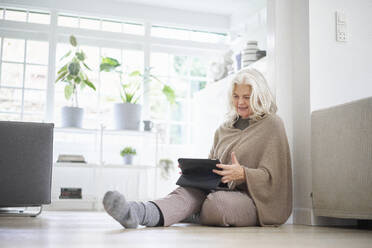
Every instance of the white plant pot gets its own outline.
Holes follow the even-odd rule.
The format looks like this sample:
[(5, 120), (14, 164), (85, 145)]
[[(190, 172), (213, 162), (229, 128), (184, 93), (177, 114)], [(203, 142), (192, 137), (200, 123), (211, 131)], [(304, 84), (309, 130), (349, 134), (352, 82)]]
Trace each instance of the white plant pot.
[(113, 110), (114, 114), (114, 128), (117, 129), (121, 130), (125, 129), (130, 130), (139, 130), (140, 128), (141, 114), (141, 110), (142, 106), (138, 104), (122, 103), (116, 103)]
[(61, 109), (61, 118), (62, 116), (61, 122), (61, 126), (64, 127), (69, 127), (82, 128), (82, 122), (83, 118), (84, 110), (83, 108), (75, 107), (70, 107), (66, 106)]
[(127, 164), (128, 165), (133, 163), (133, 157), (135, 156), (131, 155), (125, 155), (124, 157), (123, 155), (123, 160), (124, 164)]

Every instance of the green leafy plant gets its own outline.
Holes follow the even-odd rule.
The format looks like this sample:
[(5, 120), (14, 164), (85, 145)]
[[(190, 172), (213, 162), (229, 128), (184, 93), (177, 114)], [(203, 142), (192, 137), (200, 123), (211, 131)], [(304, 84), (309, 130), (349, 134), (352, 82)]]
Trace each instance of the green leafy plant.
[(123, 157), (127, 155), (136, 155), (136, 149), (135, 149), (131, 147), (126, 147), (120, 151), (120, 155)]
[(116, 59), (109, 57), (102, 57), (100, 67), (100, 71), (109, 72), (114, 72), (118, 74), (120, 78), (120, 94), (121, 100), (125, 103), (131, 103), (136, 104), (141, 96), (141, 80), (146, 84), (148, 84), (155, 80), (161, 87), (161, 90), (164, 95), (171, 104), (175, 104), (175, 93), (173, 89), (168, 85), (164, 83), (151, 73), (152, 68), (150, 67), (145, 68), (144, 74), (138, 70), (134, 70), (127, 75), (127, 79), (124, 83), (122, 79), (123, 73), (120, 69), (121, 65)]
[(57, 78), (55, 82), (62, 82), (66, 83), (64, 91), (65, 98), (68, 100), (72, 99), (71, 100), (72, 105), (78, 107), (78, 89), (80, 85), (80, 90), (82, 90), (87, 86), (96, 91), (96, 89), (93, 83), (89, 80), (85, 70), (92, 71), (85, 62), (86, 56), (82, 49), (79, 48), (76, 38), (72, 34), (69, 39), (70, 43), (72, 47), (60, 60), (68, 59), (68, 62), (61, 67), (57, 73)]

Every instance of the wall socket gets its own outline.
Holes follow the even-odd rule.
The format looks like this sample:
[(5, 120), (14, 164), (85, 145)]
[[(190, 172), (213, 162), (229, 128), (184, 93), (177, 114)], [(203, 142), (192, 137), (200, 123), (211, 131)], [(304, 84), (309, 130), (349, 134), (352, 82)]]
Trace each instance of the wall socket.
[(335, 13), (336, 25), (336, 41), (341, 42), (345, 42), (348, 40), (347, 33), (347, 26), (346, 17), (345, 13), (338, 11)]

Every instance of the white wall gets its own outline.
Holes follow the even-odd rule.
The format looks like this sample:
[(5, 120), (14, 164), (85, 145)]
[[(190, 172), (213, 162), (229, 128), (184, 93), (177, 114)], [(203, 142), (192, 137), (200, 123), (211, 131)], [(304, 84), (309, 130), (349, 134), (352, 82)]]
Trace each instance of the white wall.
[(258, 46), (260, 50), (267, 50), (267, 22), (266, 24), (267, 17), (266, 0), (251, 0), (248, 8), (243, 8), (238, 10), (230, 16), (230, 33), (232, 40), (232, 46), (235, 54), (238, 54), (246, 46), (246, 42), (252, 40), (258, 41)]
[[(320, 0), (312, 0), (310, 3), (310, 45), (311, 43), (310, 56), (311, 98), (311, 109), (315, 110), (367, 97), (372, 96), (372, 26), (372, 0), (330, 0), (326, 1)], [(347, 22), (348, 41), (345, 43), (335, 41), (335, 11), (342, 11), (346, 14)]]
[[(292, 0), (286, 0), (280, 1), (268, 0), (268, 38), (269, 80), (274, 80), (276, 87), (277, 102), (280, 110), (279, 114), (283, 117), (287, 130), (291, 146), (294, 186), (294, 224), (345, 224), (330, 219), (318, 218), (313, 216), (311, 199), (312, 185), (311, 155), (310, 145), (311, 139), (310, 124), (311, 111), (317, 109), (339, 104), (372, 95), (372, 65), (370, 61), (371, 56), (372, 32), (370, 27), (372, 3), (367, 0), (355, 1), (349, 0), (333, 1), (309, 0), (302, 1)], [(347, 16), (348, 22), (349, 41), (345, 43), (339, 43), (335, 41), (335, 17), (333, 13), (337, 10), (344, 10)]]

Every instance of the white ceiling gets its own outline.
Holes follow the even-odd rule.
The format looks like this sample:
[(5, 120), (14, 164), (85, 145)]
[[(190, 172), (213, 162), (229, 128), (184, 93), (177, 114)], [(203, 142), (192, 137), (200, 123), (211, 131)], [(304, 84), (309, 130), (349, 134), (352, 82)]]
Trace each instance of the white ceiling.
[(150, 6), (159, 7), (164, 7), (176, 9), (192, 11), (199, 12), (213, 13), (214, 14), (229, 15), (229, 16), (237, 12), (240, 12), (245, 9), (248, 11), (253, 7), (260, 7), (265, 4), (266, 4), (266, 0), (115, 0), (118, 2), (146, 5)]

